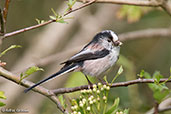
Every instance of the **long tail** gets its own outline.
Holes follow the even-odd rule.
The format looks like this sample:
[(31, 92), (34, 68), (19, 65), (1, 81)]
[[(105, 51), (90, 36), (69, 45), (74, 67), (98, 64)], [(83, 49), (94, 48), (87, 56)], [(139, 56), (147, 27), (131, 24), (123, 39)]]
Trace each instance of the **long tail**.
[(79, 67), (77, 64), (73, 64), (73, 65), (68, 66), (62, 69), (58, 72), (54, 74), (53, 74), (47, 78), (43, 80), (40, 81), (34, 85), (24, 90), (25, 93), (29, 91), (35, 87), (39, 85), (52, 79), (56, 77), (69, 72), (74, 70)]

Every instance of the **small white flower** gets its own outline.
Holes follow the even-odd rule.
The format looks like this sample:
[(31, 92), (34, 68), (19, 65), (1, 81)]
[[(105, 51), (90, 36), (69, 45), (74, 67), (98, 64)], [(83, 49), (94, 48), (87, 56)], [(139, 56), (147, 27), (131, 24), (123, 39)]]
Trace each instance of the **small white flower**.
[(79, 114), (81, 114), (81, 112), (76, 113)]
[(102, 87), (101, 90), (102, 91), (105, 89)]
[(74, 106), (71, 106), (71, 110), (74, 110)]
[(83, 97), (82, 103), (85, 104), (86, 103), (86, 99), (84, 98)]
[(74, 109), (77, 109), (79, 107), (76, 105), (75, 104)]
[(93, 88), (97, 88), (97, 85), (95, 84), (93, 84)]
[(90, 111), (90, 106), (89, 107), (88, 105), (87, 110)]
[(88, 103), (93, 104), (93, 101), (92, 100)]
[(100, 92), (100, 90), (97, 90), (97, 94), (101, 93)]
[(100, 97), (99, 98), (98, 96), (97, 101), (100, 101)]
[(103, 85), (103, 87), (105, 90), (107, 86), (105, 85)]
[(96, 99), (94, 99), (93, 102), (94, 104), (96, 101)]
[(89, 88), (88, 93), (92, 93), (92, 90), (90, 89)]
[(108, 86), (107, 85), (106, 90), (110, 90), (110, 86)]
[(106, 100), (108, 98), (105, 96), (103, 96), (103, 100)]
[(98, 90), (95, 88), (93, 88), (93, 92), (96, 92)]
[(73, 114), (77, 114), (76, 110), (75, 112), (74, 110)]
[(101, 86), (103, 84), (99, 83), (98, 82), (98, 86)]
[(82, 103), (80, 103), (79, 106), (82, 107), (85, 105)]

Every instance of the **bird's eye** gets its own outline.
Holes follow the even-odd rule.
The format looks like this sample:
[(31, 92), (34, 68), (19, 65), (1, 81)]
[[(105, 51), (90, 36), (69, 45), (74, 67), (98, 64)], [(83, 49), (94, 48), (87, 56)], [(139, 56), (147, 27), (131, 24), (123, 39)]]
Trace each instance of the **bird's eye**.
[(109, 42), (111, 42), (111, 40), (109, 39), (106, 40)]

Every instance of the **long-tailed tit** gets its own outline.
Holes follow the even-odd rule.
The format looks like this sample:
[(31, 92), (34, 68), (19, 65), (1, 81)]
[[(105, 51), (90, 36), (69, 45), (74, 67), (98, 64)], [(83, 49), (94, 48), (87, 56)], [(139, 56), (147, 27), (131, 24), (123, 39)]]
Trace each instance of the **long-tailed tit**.
[(72, 71), (81, 71), (85, 76), (89, 83), (91, 83), (90, 82), (87, 77), (87, 75), (93, 76), (97, 76), (96, 77), (102, 74), (103, 73), (115, 64), (118, 59), (120, 51), (120, 45), (123, 44), (119, 41), (118, 37), (113, 31), (109, 30), (105, 30), (101, 32), (96, 34), (92, 41), (91, 41), (79, 52), (66, 61), (60, 64), (64, 64), (64, 65), (61, 69), (61, 70), (54, 74), (41, 81), (30, 87), (24, 90), (27, 92), (33, 88), (47, 81), (56, 77)]

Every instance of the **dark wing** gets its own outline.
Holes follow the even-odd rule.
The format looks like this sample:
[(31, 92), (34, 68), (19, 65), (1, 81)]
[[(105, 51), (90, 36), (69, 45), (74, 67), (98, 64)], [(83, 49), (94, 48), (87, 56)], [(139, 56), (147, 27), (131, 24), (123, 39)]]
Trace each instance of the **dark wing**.
[(92, 52), (88, 50), (84, 50), (78, 53), (72, 57), (68, 60), (60, 64), (65, 64), (69, 65), (69, 64), (81, 62), (86, 60), (90, 60), (97, 59), (104, 57), (109, 54), (109, 50), (105, 49), (104, 49), (100, 51), (96, 51)]

